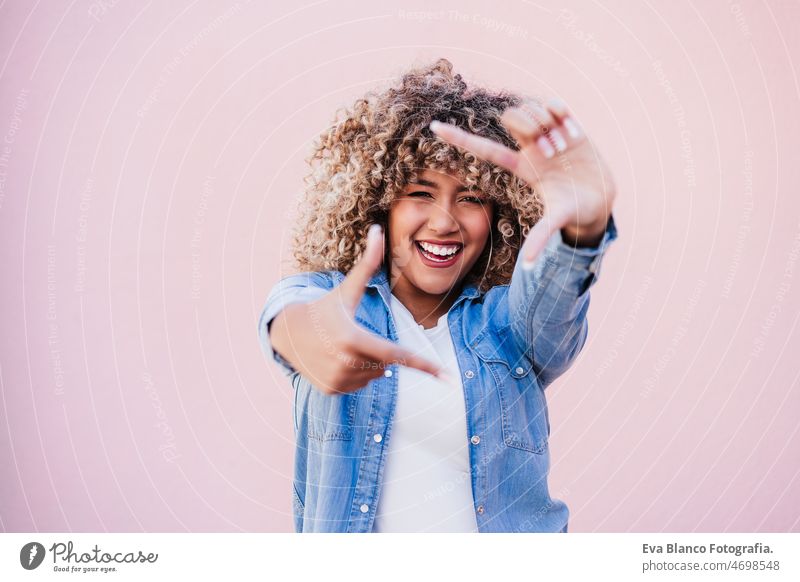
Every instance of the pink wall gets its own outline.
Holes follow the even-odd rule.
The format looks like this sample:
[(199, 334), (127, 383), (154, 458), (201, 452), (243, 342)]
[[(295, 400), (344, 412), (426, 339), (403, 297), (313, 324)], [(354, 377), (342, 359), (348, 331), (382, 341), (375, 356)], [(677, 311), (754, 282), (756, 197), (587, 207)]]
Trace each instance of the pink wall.
[(571, 531), (800, 531), (800, 428), (798, 296), (800, 285), (800, 118), (798, 72), (800, 6), (794, 3), (461, 2), (433, 12), (425, 1), (400, 9), (391, 3), (316, 2), (297, 7), (199, 1), (177, 9), (160, 2), (7, 2), (0, 7), (0, 255), (3, 269), (0, 308), (0, 529), (7, 531), (289, 531), (292, 457), (291, 387), (260, 351), (254, 326), (269, 288), (286, 272), (288, 210), (300, 190), (309, 139), (331, 120), (334, 110), (412, 65), (446, 55), (466, 77), (532, 94), (557, 94), (568, 102), (616, 171), (620, 194), (616, 212), (621, 238), (608, 256), (590, 310), (590, 338), (578, 363), (549, 390), (553, 428), (552, 492), (572, 508)]

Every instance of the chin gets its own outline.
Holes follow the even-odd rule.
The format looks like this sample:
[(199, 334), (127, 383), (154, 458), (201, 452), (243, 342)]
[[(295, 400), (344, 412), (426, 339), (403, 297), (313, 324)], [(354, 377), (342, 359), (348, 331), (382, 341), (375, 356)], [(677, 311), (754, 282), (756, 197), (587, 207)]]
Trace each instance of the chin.
[(453, 285), (451, 284), (444, 284), (446, 285), (429, 283), (429, 284), (422, 283), (417, 287), (421, 290), (430, 295), (445, 295), (452, 289)]
[(437, 276), (429, 273), (425, 273), (420, 276), (415, 277), (414, 283), (417, 288), (431, 295), (442, 295), (449, 292), (464, 279), (463, 275), (456, 276), (452, 275), (445, 275)]

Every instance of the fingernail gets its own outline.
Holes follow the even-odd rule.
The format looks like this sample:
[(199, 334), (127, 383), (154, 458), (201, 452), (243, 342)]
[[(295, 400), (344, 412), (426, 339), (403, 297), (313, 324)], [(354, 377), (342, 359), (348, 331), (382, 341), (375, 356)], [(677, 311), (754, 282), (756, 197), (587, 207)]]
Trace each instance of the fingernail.
[(528, 271), (532, 270), (535, 264), (535, 261), (533, 261), (523, 260), (522, 267), (524, 271)]
[(381, 226), (378, 224), (373, 224), (369, 227), (368, 232), (368, 238), (376, 238), (380, 236), (381, 232)]
[(568, 133), (571, 138), (575, 139), (579, 137), (581, 133), (577, 125), (571, 118), (568, 117), (563, 120), (563, 126), (567, 129)]
[(558, 152), (564, 152), (567, 148), (567, 144), (565, 140), (560, 131), (556, 129), (552, 129), (549, 134), (553, 141)]
[(537, 144), (540, 149), (545, 157), (549, 159), (553, 157), (555, 153), (555, 151), (548, 139), (541, 135), (537, 140)]
[(442, 123), (437, 120), (434, 120), (430, 122), (429, 126), (432, 131), (436, 131), (437, 129), (441, 127)]

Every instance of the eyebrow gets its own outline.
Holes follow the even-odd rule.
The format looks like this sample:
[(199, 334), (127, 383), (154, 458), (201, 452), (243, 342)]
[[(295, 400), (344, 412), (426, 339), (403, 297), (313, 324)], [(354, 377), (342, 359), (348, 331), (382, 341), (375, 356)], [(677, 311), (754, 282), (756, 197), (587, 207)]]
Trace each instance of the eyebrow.
[[(422, 178), (415, 180), (412, 184), (425, 186), (437, 189), (439, 188), (438, 184)], [(469, 187), (464, 186), (457, 191), (457, 193), (465, 191), (469, 191)]]

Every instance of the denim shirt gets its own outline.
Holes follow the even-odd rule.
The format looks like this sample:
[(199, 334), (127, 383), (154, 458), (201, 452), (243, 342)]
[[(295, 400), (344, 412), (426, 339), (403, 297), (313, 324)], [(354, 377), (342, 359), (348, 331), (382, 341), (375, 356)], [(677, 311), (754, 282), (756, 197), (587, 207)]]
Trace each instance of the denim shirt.
[[(510, 284), (496, 286), (481, 294), (475, 284), (465, 285), (446, 316), (456, 354), (465, 401), (474, 508), (480, 532), (566, 532), (569, 512), (564, 502), (550, 497), (547, 480), (550, 464), (548, 441), (550, 426), (544, 389), (571, 366), (586, 341), (588, 326), (589, 289), (598, 278), (602, 255), (617, 235), (613, 215), (598, 247), (575, 248), (563, 242), (559, 231), (553, 235), (531, 270), (523, 270), (521, 254), (517, 259)], [(290, 379), (293, 387), (295, 448), (293, 504), (294, 527), (297, 532), (371, 532), (375, 515), (398, 392), (397, 365), (388, 365), (384, 374), (353, 393), (324, 395), (272, 348), (267, 325), (287, 304), (315, 300), (341, 283), (345, 275), (337, 270), (296, 274), (282, 279), (272, 288), (258, 322), (261, 347)], [(398, 338), (390, 307), (390, 286), (384, 267), (371, 278), (355, 316), (358, 323), (374, 333), (395, 342)]]

